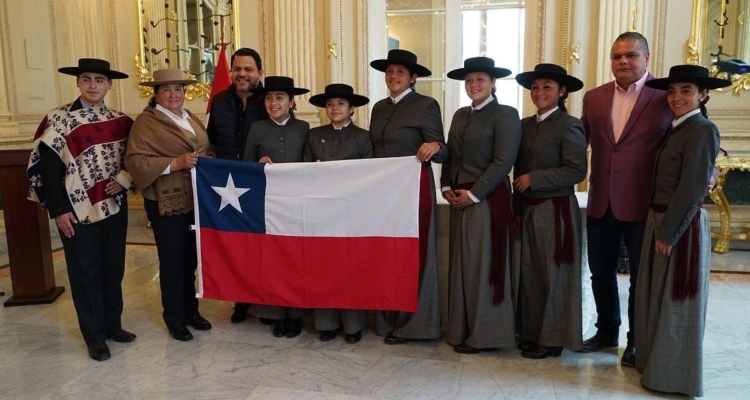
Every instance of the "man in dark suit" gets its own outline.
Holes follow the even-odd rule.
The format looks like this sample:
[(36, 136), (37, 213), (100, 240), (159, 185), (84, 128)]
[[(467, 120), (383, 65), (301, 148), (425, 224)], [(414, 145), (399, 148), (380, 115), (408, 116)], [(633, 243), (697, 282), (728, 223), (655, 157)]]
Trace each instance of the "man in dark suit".
[(597, 311), (597, 333), (583, 343), (583, 352), (593, 352), (618, 346), (619, 327), (621, 323), (616, 271), (620, 242), (624, 241), (630, 261), (630, 288), (628, 304), (629, 330), (627, 334), (627, 345), (621, 360), (622, 365), (635, 366), (635, 349), (633, 332), (634, 312), (634, 293), (640, 259), (642, 241), (652, 188), (655, 155), (667, 134), (673, 115), (666, 102), (666, 93), (646, 87), (645, 82), (655, 78), (646, 70), (650, 56), (647, 39), (637, 32), (627, 32), (620, 35), (613, 44), (611, 52), (611, 67), (615, 80), (588, 91), (583, 98), (582, 122), (592, 150), (587, 224), (588, 254), (593, 290)]

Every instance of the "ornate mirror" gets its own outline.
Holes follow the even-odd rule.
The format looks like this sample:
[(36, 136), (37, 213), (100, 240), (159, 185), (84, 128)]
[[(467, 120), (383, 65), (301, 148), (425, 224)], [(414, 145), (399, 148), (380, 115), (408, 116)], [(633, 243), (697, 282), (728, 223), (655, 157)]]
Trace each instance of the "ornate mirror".
[[(196, 78), (200, 83), (186, 88), (186, 98), (191, 99), (203, 96), (208, 98), (218, 60), (221, 41), (228, 43), (227, 54), (231, 55), (236, 42), (235, 19), (231, 0), (138, 0), (140, 39), (140, 50), (135, 59), (140, 82), (151, 80), (153, 71), (165, 68), (177, 68)], [(152, 95), (151, 87), (138, 86), (142, 97), (148, 97)]]
[(693, 17), (691, 35), (687, 48), (688, 54), (687, 63), (704, 65), (711, 70), (714, 75), (731, 80), (734, 85), (722, 90), (729, 90), (738, 95), (741, 90), (750, 90), (750, 2), (738, 0), (693, 0)]

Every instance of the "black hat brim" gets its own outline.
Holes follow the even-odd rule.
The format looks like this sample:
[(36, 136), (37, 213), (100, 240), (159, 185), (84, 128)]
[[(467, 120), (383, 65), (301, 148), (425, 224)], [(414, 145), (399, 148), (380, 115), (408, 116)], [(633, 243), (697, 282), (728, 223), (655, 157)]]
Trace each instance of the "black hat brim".
[(332, 98), (341, 98), (345, 99), (349, 102), (352, 107), (359, 107), (365, 105), (369, 103), (369, 98), (360, 95), (354, 94), (338, 94), (322, 93), (310, 97), (309, 102), (313, 105), (320, 108), (325, 108), (328, 100)]
[(250, 90), (250, 92), (254, 94), (264, 95), (269, 92), (273, 91), (277, 91), (284, 92), (292, 96), (301, 95), (310, 92), (310, 89), (300, 88), (284, 88), (262, 87), (258, 87)]
[(530, 90), (534, 80), (542, 78), (543, 79), (550, 79), (555, 81), (562, 86), (565, 86), (567, 92), (570, 93), (578, 91), (582, 89), (584, 85), (582, 81), (570, 75), (551, 72), (528, 71), (518, 74), (515, 78), (518, 83), (525, 88)]
[(407, 67), (411, 72), (415, 74), (419, 77), (427, 77), (432, 75), (431, 71), (427, 68), (419, 64), (393, 60), (383, 59), (378, 59), (370, 62), (370, 66), (375, 69), (381, 72), (386, 72), (388, 65), (402, 65)]
[(125, 79), (130, 76), (126, 74), (118, 71), (113, 70), (91, 69), (82, 68), (76, 67), (64, 67), (58, 69), (58, 72), (69, 75), (76, 76), (86, 72), (97, 73), (107, 76), (110, 79)]
[(659, 90), (668, 90), (670, 84), (677, 83), (692, 83), (697, 85), (697, 86), (712, 90), (715, 89), (722, 88), (732, 85), (731, 81), (719, 78), (711, 77), (676, 77), (672, 78), (667, 77), (663, 78), (659, 78), (650, 80), (644, 83), (645, 85), (651, 88)]
[(470, 73), (477, 72), (484, 72), (493, 77), (498, 79), (503, 78), (509, 76), (512, 72), (508, 69), (496, 67), (477, 67), (473, 68), (459, 68), (448, 72), (447, 77), (451, 79), (458, 80), (464, 80), (466, 75)]

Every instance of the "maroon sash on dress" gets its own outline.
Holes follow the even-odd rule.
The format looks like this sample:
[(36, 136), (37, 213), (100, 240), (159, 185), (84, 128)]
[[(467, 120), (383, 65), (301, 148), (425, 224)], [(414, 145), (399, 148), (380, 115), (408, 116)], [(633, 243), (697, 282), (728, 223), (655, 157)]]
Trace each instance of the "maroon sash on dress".
[[(574, 255), (572, 242), (573, 238), (572, 224), (570, 210), (570, 197), (566, 196), (535, 198), (520, 196), (527, 205), (539, 205), (550, 199), (552, 200), (554, 209), (555, 229), (555, 249), (554, 260), (559, 269), (561, 263), (573, 264)], [(561, 219), (563, 226), (561, 227)]]
[[(507, 185), (502, 184), (486, 197), (491, 213), (492, 227), (491, 233), (492, 253), (492, 265), (490, 271), (489, 282), (493, 289), (493, 305), (498, 305), (503, 303), (504, 299), (504, 294), (506, 270), (506, 265), (512, 265), (513, 222), (513, 218), (511, 198), (509, 189)], [(453, 190), (463, 189), (469, 191), (475, 182), (451, 185)]]
[[(700, 211), (697, 211), (688, 228), (679, 239), (675, 249), (677, 258), (675, 271), (673, 281), (673, 292), (672, 296), (674, 301), (681, 301), (688, 298), (692, 299), (696, 297), (699, 291), (699, 250), (700, 228)], [(651, 210), (658, 213), (665, 213), (668, 205), (651, 204)]]

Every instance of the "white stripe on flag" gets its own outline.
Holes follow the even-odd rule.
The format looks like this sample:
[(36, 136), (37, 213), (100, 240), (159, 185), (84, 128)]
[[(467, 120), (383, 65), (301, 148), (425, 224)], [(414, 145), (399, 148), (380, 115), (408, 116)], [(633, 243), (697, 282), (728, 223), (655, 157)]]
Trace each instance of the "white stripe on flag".
[(421, 164), (412, 157), (402, 157), (309, 163), (274, 164), (265, 166), (266, 181), (266, 233), (288, 236), (344, 237), (418, 237), (418, 209), (420, 170)]

